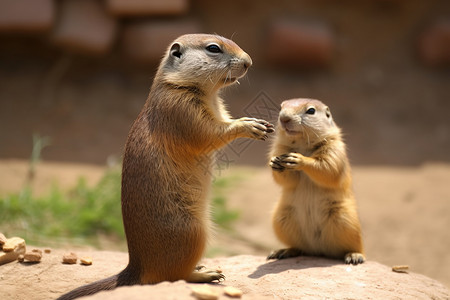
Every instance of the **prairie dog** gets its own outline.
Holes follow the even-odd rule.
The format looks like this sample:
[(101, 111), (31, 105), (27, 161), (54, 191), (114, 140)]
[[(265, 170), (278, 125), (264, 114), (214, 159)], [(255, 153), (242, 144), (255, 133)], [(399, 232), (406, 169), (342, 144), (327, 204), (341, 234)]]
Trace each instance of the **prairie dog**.
[(279, 259), (303, 255), (321, 255), (336, 258), (343, 258), (345, 263), (359, 264), (365, 260), (361, 235), (361, 231), (351, 184), (351, 171), (340, 129), (334, 122), (329, 108), (319, 100), (307, 99), (293, 99), (282, 102), (280, 111), (277, 132), (270, 154), (271, 158), (270, 163), (274, 179), (282, 188), (282, 195), (275, 208), (272, 221), (274, 230), (279, 240), (290, 248), (273, 251), (267, 259)]
[(127, 139), (123, 158), (122, 181), (122, 212), (129, 253), (129, 265), (119, 274), (76, 289), (64, 295), (60, 299), (70, 299), (125, 285), (152, 284), (164, 281), (185, 280), (191, 282), (209, 282), (225, 278), (220, 271), (211, 270), (199, 271), (196, 266), (204, 251), (210, 226), (208, 195), (211, 181), (214, 151), (237, 138), (242, 137), (265, 140), (268, 133), (273, 132), (273, 125), (265, 121), (251, 118), (231, 119), (218, 93), (221, 88), (232, 84), (245, 75), (252, 62), (251, 57), (232, 41), (216, 35), (191, 34), (179, 37), (170, 46), (160, 64), (145, 105), (132, 126)]

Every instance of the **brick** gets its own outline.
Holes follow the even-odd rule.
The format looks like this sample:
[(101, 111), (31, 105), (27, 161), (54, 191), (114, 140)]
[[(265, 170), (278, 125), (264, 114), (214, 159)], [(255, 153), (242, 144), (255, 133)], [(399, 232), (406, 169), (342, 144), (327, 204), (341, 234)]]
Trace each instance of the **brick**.
[(50, 30), (53, 25), (55, 17), (55, 8), (53, 0), (0, 0), (0, 32), (44, 32)]
[(189, 4), (188, 0), (163, 0), (165, 1), (157, 0), (108, 0), (107, 3), (108, 10), (114, 15), (119, 16), (144, 16), (167, 15), (179, 15), (186, 14), (189, 8)]
[(110, 50), (114, 42), (116, 36), (117, 26), (116, 20), (108, 14), (103, 6), (101, 1), (93, 0), (60, 0), (60, 16), (51, 37), (52, 41), (57, 45), (73, 51), (84, 52), (90, 54), (104, 54)]
[(331, 64), (335, 50), (335, 45), (334, 36), (329, 27), (321, 23), (312, 23), (308, 22), (279, 20), (274, 22), (269, 26), (265, 42), (266, 48), (266, 57), (269, 62), (275, 65), (283, 67), (324, 67)]
[(200, 28), (199, 24), (193, 21), (145, 21), (127, 25), (123, 30), (122, 49), (126, 56), (137, 62), (146, 63), (158, 63), (171, 42), (179, 36), (188, 33), (196, 33), (200, 32)]
[(450, 65), (450, 19), (442, 19), (436, 21), (432, 24), (427, 27), (419, 36), (418, 41), (418, 51), (420, 58), (424, 64), (431, 66), (437, 66)]

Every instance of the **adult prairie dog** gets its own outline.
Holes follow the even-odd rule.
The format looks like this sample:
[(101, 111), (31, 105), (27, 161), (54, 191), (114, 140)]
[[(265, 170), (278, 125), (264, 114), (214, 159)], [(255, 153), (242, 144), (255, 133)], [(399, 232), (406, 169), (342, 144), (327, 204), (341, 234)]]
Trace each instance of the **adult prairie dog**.
[(282, 195), (275, 208), (273, 215), (273, 227), (278, 239), (289, 247), (271, 253), (267, 259), (279, 259), (303, 255), (320, 255), (336, 258), (343, 258), (346, 263), (359, 264), (365, 260), (361, 235), (361, 231), (351, 184), (351, 171), (340, 129), (334, 122), (329, 109), (325, 104), (318, 100), (308, 99), (293, 99), (282, 102), (279, 117), (277, 134), (270, 153), (271, 158), (270, 163), (275, 181), (282, 186)]
[(268, 133), (273, 132), (273, 125), (265, 121), (251, 118), (231, 119), (218, 95), (219, 90), (234, 83), (245, 75), (252, 62), (251, 57), (232, 41), (216, 35), (191, 34), (181, 36), (171, 44), (161, 62), (145, 105), (132, 126), (127, 139), (123, 160), (122, 181), (122, 212), (129, 253), (129, 262), (127, 267), (118, 275), (75, 289), (59, 299), (71, 299), (124, 285), (149, 284), (167, 281), (185, 280), (191, 282), (209, 282), (222, 279), (221, 271), (196, 271), (196, 266), (204, 251), (210, 226), (208, 196), (211, 180), (214, 151), (237, 138), (244, 137), (265, 140)]

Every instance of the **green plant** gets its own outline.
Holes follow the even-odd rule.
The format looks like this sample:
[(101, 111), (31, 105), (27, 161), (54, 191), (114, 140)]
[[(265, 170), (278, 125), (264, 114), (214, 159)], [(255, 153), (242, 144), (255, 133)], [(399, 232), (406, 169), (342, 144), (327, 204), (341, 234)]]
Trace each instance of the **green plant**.
[(220, 227), (226, 229), (231, 229), (232, 223), (239, 218), (239, 211), (235, 210), (230, 210), (227, 206), (225, 194), (226, 194), (226, 191), (230, 186), (237, 178), (235, 177), (220, 177), (214, 181), (213, 185), (212, 194), (212, 217), (214, 222)]
[(120, 207), (120, 170), (112, 169), (107, 171), (98, 184), (93, 187), (89, 187), (84, 179), (80, 178), (75, 188), (67, 192), (61, 191), (57, 185), (53, 185), (49, 192), (43, 196), (34, 196), (31, 189), (27, 184), (20, 192), (0, 197), (0, 231), (10, 235), (20, 235), (32, 243), (39, 244), (45, 237), (63, 237), (80, 238), (94, 241), (99, 234), (124, 237)]
[(49, 137), (43, 137), (38, 134), (33, 134), (32, 138), (33, 140), (33, 144), (32, 151), (30, 159), (29, 168), (26, 180), (26, 184), (29, 185), (33, 180), (35, 176), (36, 168), (37, 164), (40, 162), (41, 154), (42, 150), (51, 144), (51, 141)]
[[(41, 244), (43, 240), (47, 242), (49, 237), (54, 240), (58, 240), (64, 237), (69, 238), (69, 242), (75, 239), (82, 243), (98, 244), (98, 236), (107, 236), (123, 240), (124, 234), (122, 222), (120, 199), (120, 184), (121, 176), (120, 167), (108, 169), (96, 186), (90, 187), (84, 178), (80, 178), (76, 186), (68, 191), (62, 191), (55, 183), (45, 196), (35, 196), (28, 184), (19, 192), (0, 197), (0, 231), (10, 236), (17, 235), (22, 237), (32, 244)], [(239, 216), (238, 212), (227, 208), (225, 195), (226, 190), (236, 178), (222, 177), (214, 181), (212, 197), (212, 213), (213, 221), (221, 228), (230, 229), (232, 224)]]
[[(120, 169), (111, 169), (107, 171), (98, 184), (91, 188), (87, 184), (84, 178), (80, 178), (76, 187), (69, 193), (71, 202), (73, 201), (79, 203), (76, 210), (78, 229), (75, 233), (85, 236), (94, 236), (99, 233), (116, 235), (120, 237), (124, 236), (122, 221), (120, 199)], [(69, 223), (66, 227), (70, 227)]]

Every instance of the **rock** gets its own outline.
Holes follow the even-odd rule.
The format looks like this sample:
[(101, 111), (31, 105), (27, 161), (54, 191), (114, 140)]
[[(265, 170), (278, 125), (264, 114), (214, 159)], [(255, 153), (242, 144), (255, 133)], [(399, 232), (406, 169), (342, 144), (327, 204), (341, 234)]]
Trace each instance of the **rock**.
[(7, 239), (3, 233), (0, 233), (0, 246), (2, 246), (6, 243)]
[(64, 264), (76, 264), (78, 259), (77, 255), (75, 253), (71, 252), (72, 253), (67, 253), (63, 255), (62, 262)]
[(7, 252), (0, 252), (0, 265), (6, 264), (13, 261), (18, 260), (20, 255), (22, 255), (26, 252), (26, 248), (24, 243), (22, 244), (20, 244), (11, 251)]
[(41, 261), (42, 257), (42, 254), (38, 252), (27, 252), (26, 254), (25, 252), (24, 259), (25, 261), (32, 262), (36, 263)]
[(228, 286), (224, 288), (224, 291), (225, 295), (226, 295), (233, 298), (238, 298), (242, 297), (243, 293), (240, 289), (230, 286)]
[(80, 259), (80, 263), (83, 265), (92, 265), (93, 261), (91, 257), (83, 257), (81, 258)]
[(158, 63), (169, 45), (174, 39), (181, 35), (189, 33), (196, 33), (200, 31), (200, 27), (196, 22), (190, 21), (143, 21), (131, 23), (125, 26), (123, 32), (122, 45), (122, 49), (126, 56), (137, 62), (144, 63)]
[(273, 66), (289, 68), (296, 67), (305, 67), (310, 68), (325, 67), (331, 64), (335, 50), (335, 45), (334, 36), (329, 27), (325, 23), (315, 22), (287, 21), (283, 19), (274, 21), (269, 27), (267, 34), (265, 45), (268, 45), (265, 49), (267, 59)]
[(218, 299), (221, 293), (221, 289), (220, 288), (205, 284), (201, 284), (203, 285), (193, 286), (192, 289), (192, 293), (196, 299), (203, 300), (214, 300)]
[(3, 246), (3, 251), (6, 252), (10, 252), (15, 250), (16, 248), (25, 247), (25, 240), (21, 238), (17, 237), (12, 237), (14, 238), (7, 239)]
[[(211, 285), (220, 289), (218, 300), (230, 299), (225, 293), (224, 287), (230, 286), (240, 289), (243, 293), (242, 299), (249, 300), (282, 299), (439, 299), (449, 299), (449, 289), (437, 281), (413, 272), (405, 273), (392, 272), (390, 267), (371, 261), (355, 266), (344, 265), (340, 260), (312, 257), (300, 257), (277, 261), (266, 261), (265, 257), (242, 255), (232, 257), (205, 259), (199, 263), (210, 269), (220, 265), (226, 277), (226, 281)], [(40, 263), (32, 266), (21, 264), (7, 264), (1, 267), (0, 286), (2, 293), (2, 299), (31, 299), (36, 300), (53, 299), (77, 287), (118, 273), (128, 264), (128, 253), (92, 251), (88, 253), (80, 253), (80, 257), (91, 256), (97, 263), (87, 268), (80, 265), (65, 265), (60, 263), (60, 259), (63, 254), (62, 250), (55, 250)], [(175, 299), (196, 299), (192, 294), (192, 288), (200, 285), (178, 281), (173, 283), (168, 282), (152, 285), (121, 287), (114, 290), (102, 292), (82, 299), (124, 299), (145, 300), (151, 295), (152, 299), (164, 300)]]
[(0, 31), (5, 32), (42, 32), (51, 29), (55, 18), (55, 6), (53, 0), (0, 0)]
[(63, 0), (58, 2), (60, 5), (60, 15), (57, 23), (51, 37), (52, 42), (69, 50), (95, 55), (107, 53), (111, 48), (115, 39), (117, 27), (116, 20), (107, 13), (101, 2), (94, 0)]
[(18, 259), (19, 255), (18, 253), (17, 256), (15, 252), (0, 252), (0, 265), (2, 265), (13, 261)]
[(167, 15), (179, 15), (184, 14), (188, 12), (189, 4), (188, 0), (167, 0), (163, 1), (157, 0), (108, 0), (107, 3), (108, 10), (114, 15), (119, 16), (144, 16)]
[[(409, 274), (392, 272), (391, 268), (372, 261), (369, 261), (357, 266), (344, 265), (340, 260), (312, 257), (301, 257), (269, 262), (263, 257), (242, 255), (233, 257), (209, 259), (202, 260), (202, 265), (209, 267), (221, 265), (226, 278), (223, 285), (236, 287), (243, 291), (244, 299), (299, 299), (324, 299), (328, 298), (339, 299), (444, 299), (450, 298), (449, 290), (439, 282), (418, 274), (410, 273)], [(89, 297), (86, 299), (111, 299), (132, 298), (137, 300), (146, 299), (143, 295), (153, 294), (157, 286), (158, 292), (162, 294), (167, 293), (173, 288), (168, 284), (162, 292), (160, 285), (155, 286), (144, 286), (138, 291), (118, 289)], [(189, 299), (188, 295), (180, 294), (182, 299)], [(229, 299), (223, 295), (217, 299)], [(182, 283), (190, 286), (191, 284)]]
[(395, 265), (397, 266), (393, 266), (392, 269), (393, 272), (404, 273), (408, 273), (409, 269), (409, 266), (407, 265)]
[(42, 250), (35, 248), (34, 248), (30, 251), (33, 252), (40, 253), (42, 256)]
[[(194, 294), (193, 291), (198, 289), (198, 284), (190, 284), (183, 281), (178, 281), (176, 282), (164, 282), (151, 286), (147, 285), (141, 286), (142, 285), (115, 289), (114, 293), (106, 292), (101, 292), (91, 296), (80, 298), (84, 300), (99, 300), (104, 299), (111, 300), (128, 299), (128, 297), (139, 300), (149, 299), (150, 294), (152, 299), (164, 300), (183, 299), (193, 300), (198, 299), (209, 299), (228, 300), (232, 299), (224, 293), (224, 286), (218, 285), (206, 286), (209, 289), (218, 291), (210, 295), (205, 292), (200, 292), (203, 294)], [(246, 293), (243, 298), (246, 300), (267, 300), (280, 299), (279, 297), (271, 296), (265, 296), (260, 294), (250, 293)], [(209, 298), (200, 298), (202, 297), (211, 297)]]
[(51, 249), (50, 248), (46, 248), (45, 250), (44, 248), (44, 253), (48, 254), (51, 253)]

